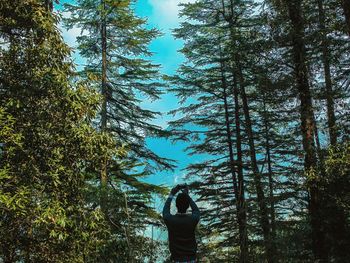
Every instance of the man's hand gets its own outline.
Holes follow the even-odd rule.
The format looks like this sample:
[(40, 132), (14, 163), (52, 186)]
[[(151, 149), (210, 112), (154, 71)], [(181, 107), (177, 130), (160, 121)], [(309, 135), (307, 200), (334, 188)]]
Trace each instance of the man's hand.
[(179, 190), (180, 190), (179, 185), (177, 185), (171, 189), (170, 194), (174, 196)]

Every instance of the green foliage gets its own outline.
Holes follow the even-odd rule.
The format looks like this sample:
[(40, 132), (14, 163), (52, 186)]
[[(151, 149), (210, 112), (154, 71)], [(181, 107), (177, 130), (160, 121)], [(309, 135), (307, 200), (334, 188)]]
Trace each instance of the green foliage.
[[(161, 34), (155, 29), (149, 29), (145, 27), (146, 20), (136, 16), (133, 7), (135, 1), (116, 0), (104, 1), (94, 1), (80, 0), (72, 4), (65, 4), (65, 10), (70, 13), (70, 17), (63, 19), (67, 28), (78, 27), (82, 29), (81, 35), (77, 39), (79, 52), (88, 62), (80, 74), (83, 79), (88, 79), (93, 86), (101, 93), (105, 92), (107, 113), (107, 128), (121, 144), (126, 144), (129, 150), (129, 158), (133, 161), (143, 164), (143, 168), (148, 174), (158, 170), (174, 168), (170, 160), (159, 156), (150, 150), (145, 143), (145, 136), (165, 136), (169, 134), (160, 127), (149, 123), (161, 113), (145, 109), (139, 106), (142, 100), (148, 100), (152, 101), (160, 98), (162, 90), (161, 76), (159, 72), (159, 66), (152, 63), (148, 58), (153, 54), (148, 50), (148, 46), (153, 39)], [(106, 92), (102, 87), (102, 56), (103, 52), (101, 30), (102, 26), (106, 28)]]
[[(145, 237), (143, 233), (149, 228), (150, 224), (158, 224), (159, 216), (151, 206), (153, 196), (164, 193), (164, 188), (145, 183), (142, 179), (160, 169), (172, 169), (173, 165), (170, 160), (159, 156), (150, 150), (145, 143), (146, 136), (158, 136), (163, 137), (169, 133), (156, 125), (150, 123), (159, 113), (144, 109), (139, 105), (143, 99), (153, 100), (158, 99), (162, 93), (160, 79), (159, 66), (152, 63), (149, 58), (152, 54), (148, 49), (149, 43), (160, 34), (156, 29), (146, 29), (145, 25), (146, 21), (136, 16), (133, 9), (134, 1), (91, 1), (81, 0), (70, 4), (65, 4), (65, 10), (71, 14), (64, 21), (67, 28), (78, 27), (82, 29), (82, 33), (77, 39), (79, 52), (89, 63), (79, 74), (79, 78), (89, 82), (92, 88), (98, 91), (105, 102), (97, 119), (101, 124), (101, 128), (114, 137), (118, 144), (123, 146), (127, 152), (122, 161), (117, 163), (107, 161), (107, 176), (109, 184), (106, 188), (106, 198), (101, 202), (105, 207), (106, 217), (110, 224), (110, 235), (105, 238), (103, 245), (93, 258), (93, 261), (110, 261), (126, 262), (146, 260), (152, 256), (150, 251), (155, 251), (155, 241)], [(92, 202), (96, 202), (96, 189), (91, 187), (89, 194)], [(97, 184), (92, 176), (92, 185)]]
[(6, 44), (1, 48), (0, 77), (1, 81), (0, 88), (0, 140), (1, 144), (0, 175), (0, 234), (2, 238), (0, 249), (0, 258), (6, 262), (80, 262), (98, 246), (102, 237), (108, 235), (108, 225), (98, 208), (92, 208), (86, 201), (86, 191), (89, 186), (87, 179), (90, 173), (96, 174), (100, 169), (102, 158), (117, 162), (125, 153), (117, 148), (113, 139), (107, 134), (97, 132), (92, 126), (91, 121), (96, 115), (99, 105), (100, 97), (83, 83), (71, 84), (70, 78), (74, 76), (72, 64), (69, 60), (69, 49), (64, 43), (56, 26), (56, 17), (47, 10), (41, 1), (16, 1), (1, 3), (0, 14), (2, 25), (0, 33)]
[[(349, 178), (333, 178), (343, 172), (335, 171), (330, 175), (323, 156), (328, 144), (330, 98), (337, 102), (335, 116), (338, 141), (348, 141), (347, 128), (349, 123), (348, 94), (346, 87), (348, 79), (344, 74), (347, 69), (349, 52), (342, 49), (350, 44), (343, 31), (344, 18), (339, 13), (340, 4), (333, 1), (323, 1), (326, 14), (325, 28), (322, 28), (316, 1), (301, 1), (304, 21), (299, 21), (305, 28), (305, 36), (301, 36), (307, 48), (306, 57), (316, 123), (315, 140), (315, 151), (317, 155), (317, 165), (305, 176), (303, 164), (302, 131), (300, 127), (300, 105), (298, 99), (297, 78), (294, 73), (293, 41), (295, 36), (288, 16), (287, 1), (204, 1), (182, 4), (181, 16), (186, 19), (174, 32), (175, 37), (184, 40), (184, 46), (181, 50), (186, 59), (175, 76), (166, 78), (171, 84), (169, 90), (177, 95), (182, 106), (170, 112), (182, 116), (171, 122), (172, 140), (189, 142), (188, 154), (201, 156), (201, 161), (187, 166), (187, 178), (194, 181), (192, 185), (203, 204), (203, 240), (200, 244), (200, 253), (215, 261), (221, 260), (229, 262), (238, 260), (240, 242), (236, 214), (238, 210), (231, 172), (230, 150), (227, 142), (232, 141), (235, 174), (239, 171), (238, 155), (243, 154), (244, 188), (246, 192), (248, 234), (250, 262), (276, 261), (291, 262), (312, 262), (311, 241), (312, 229), (310, 216), (310, 186), (316, 187), (324, 196), (320, 206), (325, 207), (323, 227), (326, 234), (330, 260), (345, 260), (344, 252), (347, 238), (336, 225), (350, 226), (344, 208), (347, 199), (336, 205), (337, 192), (345, 193), (342, 187), (348, 184)], [(244, 101), (241, 86), (245, 89), (252, 126), (257, 161), (261, 175), (265, 200), (259, 200), (254, 184), (254, 171), (250, 168), (248, 126), (243, 110)], [(265, 201), (268, 205), (271, 238), (276, 249), (272, 258), (264, 258), (264, 237), (259, 227), (262, 218), (258, 211), (259, 203)], [(328, 59), (330, 64), (333, 92), (326, 91), (324, 76), (325, 52), (320, 43), (329, 45)], [(239, 153), (236, 147), (238, 143), (236, 107), (240, 108), (238, 114), (241, 129), (242, 149)], [(236, 86), (239, 90), (238, 101), (234, 100)], [(228, 106), (225, 111), (225, 99)], [(330, 182), (325, 184), (325, 177)]]
[[(0, 1), (0, 262), (154, 262), (164, 258), (164, 244), (149, 237), (150, 226), (160, 226), (160, 216), (151, 206), (154, 196), (165, 194), (166, 188), (145, 183), (143, 177), (160, 170), (173, 168), (171, 160), (159, 156), (145, 146), (146, 136), (172, 137), (174, 141), (189, 141), (188, 153), (202, 157), (200, 161), (188, 165), (186, 172), (192, 188), (202, 204), (202, 223), (197, 232), (200, 241), (198, 255), (214, 261), (231, 262), (240, 260), (240, 244), (239, 213), (245, 211), (249, 251), (248, 262), (313, 262), (311, 237), (314, 232), (310, 194), (319, 193), (317, 203), (321, 208), (319, 230), (324, 235), (326, 255), (330, 262), (347, 262), (350, 236), (350, 170), (348, 69), (349, 65), (349, 41), (342, 6), (336, 0), (274, 1), (228, 1), (200, 0), (182, 5), (181, 16), (187, 20), (173, 33), (185, 42), (181, 52), (187, 57), (175, 76), (163, 78), (171, 84), (168, 91), (176, 93), (182, 105), (170, 113), (181, 115), (170, 123), (171, 131), (165, 131), (150, 122), (160, 113), (141, 108), (140, 104), (143, 99), (155, 100), (161, 97), (163, 85), (158, 65), (151, 63), (148, 46), (160, 32), (145, 27), (146, 20), (135, 16), (133, 0), (78, 0), (65, 6), (71, 16), (65, 19), (67, 28), (80, 27), (82, 32), (78, 39), (78, 50), (89, 64), (77, 74), (70, 58), (70, 48), (64, 43), (57, 27), (59, 19), (51, 10), (52, 1), (34, 0)], [(307, 136), (314, 138), (316, 165), (304, 172), (299, 103), (294, 47), (296, 42), (305, 46), (306, 69), (312, 100), (308, 103), (314, 113), (315, 133)], [(253, 143), (264, 197), (260, 198), (255, 186), (257, 173), (252, 167), (251, 148)], [(290, 7), (300, 2), (301, 18), (298, 31), (290, 16)], [(262, 232), (261, 202), (268, 204), (268, 235)], [(244, 191), (245, 205), (240, 209), (235, 184), (237, 177)], [(265, 257), (268, 241), (276, 248), (270, 257)], [(104, 187), (100, 175), (106, 166), (107, 181)], [(106, 127), (95, 127), (106, 116)], [(330, 130), (336, 130), (332, 138), (342, 144), (332, 143)], [(244, 110), (248, 111), (251, 121), (250, 125)], [(331, 128), (330, 121), (333, 117), (336, 124)], [(104, 27), (106, 31), (105, 37), (100, 33)], [(106, 66), (101, 63), (104, 53)], [(335, 111), (333, 115), (328, 110), (333, 107)], [(238, 178), (241, 167), (243, 178)], [(106, 115), (102, 115), (105, 103)]]

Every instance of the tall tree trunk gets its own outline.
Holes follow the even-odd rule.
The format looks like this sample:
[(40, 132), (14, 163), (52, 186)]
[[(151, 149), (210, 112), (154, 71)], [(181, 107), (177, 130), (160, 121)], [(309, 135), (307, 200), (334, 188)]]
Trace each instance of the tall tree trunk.
[(269, 135), (267, 131), (266, 134), (266, 152), (267, 156), (268, 172), (269, 190), (270, 208), (271, 228), (271, 238), (272, 240), (275, 238), (276, 234), (275, 211), (274, 192), (274, 185), (273, 176), (272, 165), (270, 149), (270, 141), (268, 137)]
[(275, 252), (275, 246), (274, 241), (276, 234), (275, 212), (274, 191), (273, 171), (272, 169), (271, 148), (270, 139), (269, 126), (269, 122), (267, 114), (266, 101), (266, 95), (264, 92), (263, 96), (264, 96), (263, 100), (264, 108), (264, 118), (265, 140), (265, 145), (267, 161), (268, 174), (269, 188), (270, 209), (271, 231), (271, 242)]
[[(101, 72), (102, 70), (102, 76), (101, 91), (103, 100), (102, 104), (101, 115), (101, 130), (106, 132), (107, 126), (107, 101), (108, 97), (107, 86), (107, 47), (106, 12), (106, 5), (105, 0), (101, 0), (101, 37), (102, 67)], [(108, 181), (107, 174), (107, 160), (102, 160), (102, 165), (100, 177), (101, 189), (101, 208), (106, 214), (107, 198), (107, 185)]]
[(251, 162), (251, 166), (254, 176), (254, 182), (256, 190), (257, 195), (257, 199), (260, 215), (260, 224), (263, 232), (264, 242), (265, 249), (267, 262), (271, 263), (274, 262), (274, 252), (272, 249), (270, 233), (270, 225), (268, 215), (268, 211), (266, 203), (266, 200), (261, 180), (261, 174), (259, 171), (257, 162), (253, 131), (250, 115), (250, 111), (247, 96), (245, 90), (245, 82), (238, 54), (236, 54), (234, 60), (236, 64), (237, 68), (237, 74), (239, 82), (239, 89), (242, 100), (243, 106), (243, 110), (245, 118), (247, 135), (248, 137), (249, 151)]
[(346, 23), (349, 36), (350, 36), (350, 0), (342, 0), (342, 5), (344, 12), (345, 17), (345, 21)]
[(334, 100), (333, 96), (332, 83), (330, 67), (330, 58), (329, 43), (326, 35), (325, 14), (323, 4), (323, 0), (317, 0), (319, 17), (319, 28), (321, 32), (322, 58), (325, 77), (325, 92), (327, 104), (328, 127), (329, 131), (329, 136), (331, 145), (336, 145), (337, 141), (337, 134), (336, 121), (334, 109)]
[(248, 253), (248, 242), (247, 227), (246, 208), (245, 195), (244, 182), (243, 171), (242, 144), (242, 140), (240, 124), (240, 109), (238, 95), (239, 97), (239, 92), (237, 82), (237, 78), (235, 74), (234, 75), (233, 92), (234, 96), (235, 110), (235, 116), (236, 138), (237, 164), (238, 181), (239, 193), (239, 214), (238, 218), (239, 218), (240, 247), (241, 251), (240, 256), (240, 262), (249, 262)]
[[(304, 39), (304, 28), (302, 16), (301, 0), (289, 1), (285, 1), (288, 7), (288, 12), (292, 27), (292, 34), (293, 56), (295, 67), (296, 82), (301, 105), (300, 106), (301, 128), (303, 140), (303, 148), (305, 152), (305, 161), (304, 165), (306, 173), (312, 173), (316, 172), (317, 164), (314, 135), (315, 135), (315, 131), (314, 114), (312, 104), (312, 99), (309, 85), (306, 61), (306, 55)], [(325, 238), (323, 228), (321, 209), (321, 193), (319, 187), (319, 182), (318, 177), (314, 175), (310, 175), (307, 180), (310, 198), (309, 203), (309, 209), (311, 221), (312, 233), (312, 246), (315, 260), (319, 262), (327, 262), (327, 254), (325, 248)]]
[(128, 249), (128, 258), (127, 262), (132, 263), (134, 263), (134, 252), (133, 247), (131, 243), (130, 222), (130, 215), (128, 207), (127, 193), (124, 193), (125, 211), (127, 221), (126, 225), (124, 225), (125, 236)]
[(240, 241), (239, 245), (240, 247), (240, 263), (244, 263), (247, 262), (247, 249), (245, 240), (246, 230), (245, 221), (242, 220), (242, 214), (243, 214), (242, 210), (241, 189), (238, 189), (238, 184), (241, 188), (243, 186), (243, 182), (237, 182), (235, 167), (234, 154), (233, 150), (232, 135), (230, 124), (229, 111), (227, 97), (228, 99), (227, 89), (228, 87), (226, 78), (224, 73), (225, 71), (225, 67), (224, 62), (221, 62), (221, 79), (222, 83), (224, 104), (225, 116), (225, 120), (227, 140), (229, 152), (230, 170), (232, 178), (235, 198), (236, 200), (237, 224), (238, 224)]
[(223, 62), (221, 62), (221, 77), (223, 92), (224, 107), (225, 113), (225, 121), (226, 131), (227, 141), (229, 152), (230, 171), (231, 173), (235, 197), (237, 202), (239, 198), (238, 192), (237, 177), (236, 179), (235, 166), (234, 157), (232, 140), (231, 133), (230, 123), (228, 106), (227, 99), (227, 83), (226, 78), (223, 71), (224, 71)]
[(107, 124), (107, 71), (107, 42), (106, 21), (106, 7), (105, 0), (101, 0), (101, 37), (102, 67), (101, 71), (102, 76), (101, 85), (102, 89), (101, 90), (103, 99), (102, 103), (101, 116), (101, 130), (106, 130)]
[[(274, 263), (274, 254), (275, 254), (271, 245), (270, 232), (270, 225), (269, 221), (267, 208), (266, 201), (261, 180), (261, 175), (258, 168), (252, 128), (247, 97), (245, 92), (243, 72), (240, 63), (240, 59), (238, 53), (235, 54), (232, 54), (232, 59), (236, 64), (237, 67), (236, 72), (238, 77), (241, 96), (243, 104), (243, 110), (245, 118), (247, 130), (249, 145), (251, 162), (252, 170), (254, 174), (254, 183), (256, 188), (258, 205), (260, 212), (260, 222), (263, 233), (264, 239), (264, 245), (266, 254), (266, 258), (268, 263)], [(223, 0), (221, 1), (222, 7), (222, 12), (224, 19), (228, 22), (229, 26), (231, 40), (233, 45), (235, 45), (234, 34), (233, 30), (235, 26), (234, 11), (234, 4), (233, 0), (229, 1), (228, 11), (225, 5), (225, 1)]]

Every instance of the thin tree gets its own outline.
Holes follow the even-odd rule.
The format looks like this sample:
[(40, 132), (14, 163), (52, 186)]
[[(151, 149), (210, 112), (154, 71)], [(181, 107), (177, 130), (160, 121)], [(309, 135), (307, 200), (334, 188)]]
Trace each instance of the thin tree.
[(327, 253), (325, 247), (325, 243), (324, 228), (322, 220), (321, 205), (321, 194), (318, 175), (317, 177), (317, 161), (315, 145), (315, 130), (314, 113), (312, 103), (312, 97), (309, 84), (307, 67), (306, 62), (306, 56), (304, 38), (304, 27), (302, 13), (302, 0), (295, 1), (286, 1), (291, 26), (292, 46), (295, 71), (296, 86), (299, 94), (300, 104), (301, 102), (300, 109), (301, 129), (303, 140), (303, 146), (305, 153), (305, 171), (308, 177), (308, 184), (310, 197), (309, 202), (309, 207), (312, 231), (312, 246), (315, 259), (321, 262), (327, 262)]

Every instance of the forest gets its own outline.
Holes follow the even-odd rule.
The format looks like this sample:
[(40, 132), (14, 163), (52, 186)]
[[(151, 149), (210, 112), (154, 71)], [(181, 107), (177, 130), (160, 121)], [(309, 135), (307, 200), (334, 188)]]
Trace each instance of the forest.
[[(187, 146), (182, 154), (196, 157), (198, 161), (188, 163), (182, 171), (193, 198), (199, 206), (201, 217), (196, 230), (198, 262), (324, 263), (331, 262), (347, 263), (350, 259), (350, 0), (174, 0), (179, 6), (179, 25), (171, 31), (173, 39), (183, 43), (179, 53), (185, 58), (172, 74), (163, 73), (161, 64), (155, 62), (150, 45), (163, 34), (161, 29), (149, 25), (147, 18), (136, 13), (136, 4), (145, 0), (0, 0), (0, 262), (83, 262), (150, 263), (171, 262), (167, 236), (155, 238), (154, 232), (166, 231), (161, 212), (154, 203), (163, 204), (173, 185), (151, 182), (146, 179), (163, 171), (177, 172), (177, 163), (170, 154), (161, 155), (147, 144), (147, 138), (153, 138)], [(171, 119), (164, 128), (154, 122), (163, 113), (144, 107), (143, 101), (159, 101), (168, 93), (178, 99), (176, 108), (168, 108)], [(80, 28), (75, 51), (65, 42), (61, 29)], [(73, 51), (88, 62), (83, 66), (77, 66), (73, 58)]]

